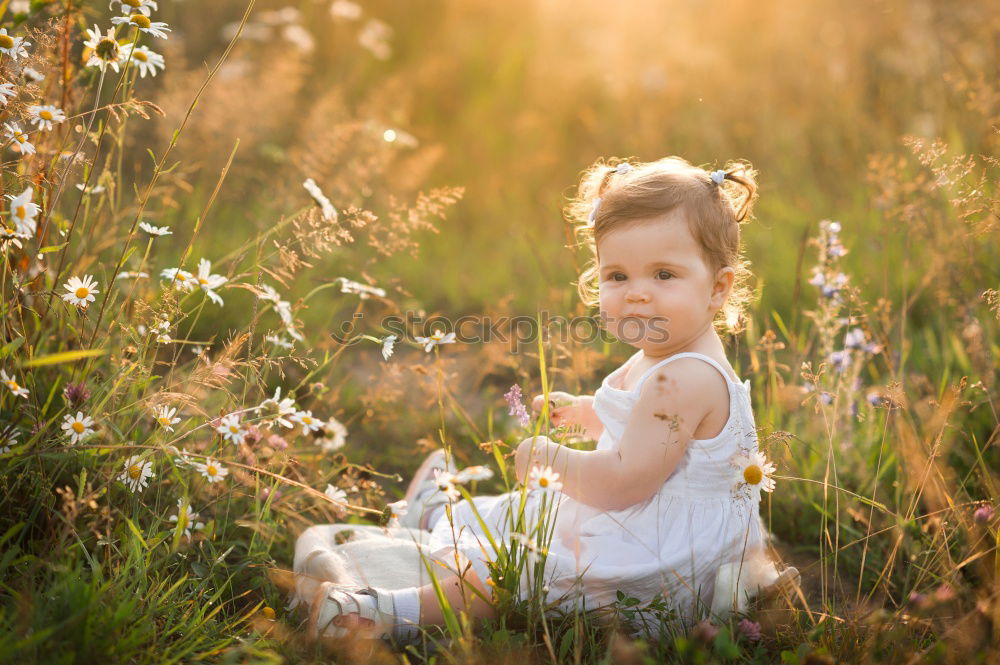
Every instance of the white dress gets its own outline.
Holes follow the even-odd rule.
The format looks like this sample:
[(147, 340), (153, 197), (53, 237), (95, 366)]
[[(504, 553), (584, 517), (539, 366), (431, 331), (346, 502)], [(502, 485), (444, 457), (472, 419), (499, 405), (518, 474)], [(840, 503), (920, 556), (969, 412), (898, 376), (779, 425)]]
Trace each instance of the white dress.
[[(748, 382), (738, 383), (717, 361), (698, 353), (680, 353), (663, 360), (645, 372), (630, 392), (619, 388), (626, 369), (641, 354), (640, 350), (627, 363), (607, 376), (595, 394), (594, 409), (605, 428), (597, 443), (597, 450), (616, 449), (644, 381), (659, 368), (682, 357), (698, 358), (710, 364), (725, 376), (730, 395), (730, 418), (720, 433), (711, 439), (691, 439), (681, 462), (657, 492), (646, 501), (623, 510), (605, 511), (583, 504), (561, 493), (557, 494), (558, 511), (545, 565), (548, 601), (569, 607), (582, 601), (587, 610), (614, 602), (619, 590), (646, 603), (661, 594), (687, 623), (709, 614), (720, 569), (739, 571), (741, 578), (752, 577), (756, 587), (768, 584), (778, 575), (772, 562), (762, 553), (767, 533), (760, 519), (758, 504), (747, 495), (733, 492), (735, 469), (730, 462), (734, 455), (758, 450)], [(467, 500), (454, 504), (452, 524), (444, 516), (434, 525), (428, 545), (436, 558), (454, 563), (458, 553), (458, 567), (470, 564), (482, 581), (490, 577), (486, 561), (497, 556)], [(475, 507), (497, 542), (509, 542), (508, 505), (512, 499), (516, 507), (520, 492), (501, 495), (474, 497)], [(540, 492), (529, 493), (525, 512), (535, 520)]]

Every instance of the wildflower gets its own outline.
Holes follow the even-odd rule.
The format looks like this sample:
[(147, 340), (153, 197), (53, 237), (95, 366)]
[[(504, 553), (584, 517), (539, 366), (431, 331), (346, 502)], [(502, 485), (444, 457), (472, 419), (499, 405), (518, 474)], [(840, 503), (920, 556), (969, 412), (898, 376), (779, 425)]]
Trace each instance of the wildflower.
[(156, 0), (112, 0), (109, 4), (109, 9), (118, 3), (123, 14), (140, 13), (146, 16), (150, 16), (152, 9), (159, 9)]
[(533, 538), (523, 533), (512, 533), (511, 538), (514, 542), (525, 548), (525, 560), (530, 567), (534, 568), (539, 559), (538, 554), (544, 552)]
[(315, 41), (310, 32), (301, 26), (296, 24), (282, 26), (281, 33), (283, 38), (297, 47), (304, 53), (311, 53), (315, 48)]
[(942, 584), (934, 591), (934, 600), (941, 603), (950, 601), (956, 598), (956, 593), (950, 585), (946, 584)]
[(120, 279), (143, 278), (148, 278), (149, 274), (143, 271), (136, 272), (130, 271), (122, 271), (116, 276), (116, 280)]
[(341, 19), (350, 21), (354, 21), (360, 19), (362, 12), (362, 8), (357, 4), (349, 0), (335, 0), (330, 7), (330, 15), (335, 19)]
[(112, 17), (111, 22), (116, 25), (132, 25), (142, 32), (164, 39), (169, 38), (165, 33), (170, 31), (165, 22), (151, 21), (147, 15), (140, 13), (134, 13), (128, 16)]
[(204, 463), (192, 463), (192, 466), (197, 470), (211, 483), (220, 482), (229, 472), (225, 467), (219, 463), (211, 459), (207, 459)]
[(530, 417), (525, 406), (522, 401), (522, 392), (518, 384), (514, 384), (504, 396), (507, 402), (509, 409), (509, 415), (517, 417), (521, 426), (526, 427), (530, 422)]
[(979, 524), (988, 524), (993, 519), (994, 511), (990, 505), (986, 504), (981, 506), (974, 511), (973, 520)]
[(297, 411), (295, 405), (294, 398), (290, 397), (281, 398), (281, 388), (279, 385), (275, 390), (274, 396), (263, 401), (256, 409), (259, 412), (264, 412), (265, 417), (273, 417), (277, 423), (289, 429), (294, 427), (294, 423), (284, 416), (294, 415)]
[(157, 332), (156, 342), (162, 344), (168, 344), (172, 342), (172, 339), (169, 332), (171, 325), (169, 321), (166, 317), (166, 315), (162, 315), (164, 318), (159, 321), (154, 327)]
[(139, 222), (139, 228), (152, 236), (158, 236), (172, 235), (172, 232), (170, 231), (168, 226), (158, 227), (149, 224), (145, 222)]
[(761, 625), (748, 619), (744, 618), (738, 624), (738, 631), (749, 641), (759, 641), (761, 638)]
[(40, 209), (38, 205), (31, 201), (33, 194), (33, 188), (29, 185), (22, 193), (16, 196), (6, 195), (11, 200), (10, 207), (10, 212), (11, 218), (15, 225), (16, 233), (22, 237), (29, 238), (34, 234), (37, 227), (36, 217)]
[(91, 417), (85, 415), (79, 410), (75, 416), (67, 414), (64, 418), (61, 428), (70, 438), (71, 444), (75, 444), (94, 433), (92, 427), (95, 423)]
[(25, 388), (19, 385), (17, 381), (13, 377), (8, 375), (5, 370), (0, 370), (0, 381), (6, 385), (16, 397), (22, 397), (27, 398), (30, 392)]
[(28, 53), (26, 47), (32, 44), (21, 37), (15, 37), (8, 35), (6, 28), (0, 28), (0, 53), (8, 55), (15, 61), (20, 57), (27, 57)]
[(827, 359), (836, 371), (843, 372), (846, 368), (850, 366), (852, 360), (849, 350), (838, 350), (831, 353)]
[(387, 504), (386, 508), (389, 514), (389, 521), (388, 526), (393, 527), (400, 527), (400, 518), (404, 516), (408, 513), (408, 502), (405, 500), (400, 500), (395, 502)]
[(172, 446), (167, 447), (178, 455), (172, 459), (175, 465), (182, 468), (194, 468), (198, 462), (184, 449), (178, 450)]
[(13, 83), (2, 83), (0, 86), (0, 105), (4, 106), (7, 104), (8, 98), (12, 98), (17, 96), (17, 92)]
[(21, 72), (23, 79), (27, 82), (37, 83), (42, 81), (46, 78), (45, 75), (30, 67), (24, 67)]
[(435, 329), (430, 337), (415, 336), (417, 342), (425, 345), (425, 352), (430, 352), (432, 348), (437, 345), (449, 344), (455, 342), (455, 333), (451, 332), (446, 334), (440, 329)]
[(28, 140), (28, 136), (22, 131), (17, 123), (5, 123), (4, 126), (8, 142), (13, 141), (17, 143), (22, 154), (34, 154), (36, 150), (35, 146)]
[(463, 483), (470, 481), (480, 481), (487, 480), (493, 477), (493, 472), (489, 467), (478, 465), (467, 467), (456, 474), (456, 482)]
[(123, 51), (115, 37), (113, 28), (108, 28), (104, 35), (95, 23), (94, 29), (86, 29), (88, 39), (83, 43), (86, 48), (84, 55), (89, 52), (89, 57), (84, 66), (89, 67), (96, 66), (103, 71), (109, 66), (117, 73), (122, 62)]
[(64, 112), (55, 106), (51, 105), (33, 105), (28, 107), (29, 121), (41, 130), (51, 131), (53, 127), (53, 123), (60, 123), (64, 122), (66, 118)]
[(384, 360), (388, 360), (394, 352), (394, 346), (397, 339), (397, 335), (390, 335), (382, 340), (382, 355)]
[(267, 342), (272, 344), (277, 347), (288, 349), (292, 349), (293, 345), (292, 343), (285, 339), (276, 335), (266, 335), (264, 339)]
[(290, 420), (301, 425), (303, 433), (307, 433), (319, 430), (323, 422), (313, 416), (311, 411), (297, 411), (291, 416)]
[(440, 469), (434, 469), (434, 481), (437, 489), (446, 495), (450, 501), (457, 501), (462, 496), (455, 485), (459, 483), (456, 475), (449, 471)]
[(0, 436), (0, 455), (11, 451), (12, 447), (17, 444), (18, 432), (10, 432)]
[(170, 280), (177, 290), (192, 291), (196, 285), (194, 277), (190, 272), (177, 268), (169, 268), (161, 271), (161, 277), (166, 280)]
[(541, 467), (537, 466), (533, 466), (529, 474), (529, 481), (528, 486), (530, 490), (539, 490), (546, 494), (560, 491), (562, 488), (562, 484), (559, 480), (559, 474), (553, 470), (550, 466)]
[(392, 52), (391, 47), (388, 42), (392, 35), (392, 30), (389, 25), (377, 19), (370, 19), (362, 28), (359, 32), (358, 37), (358, 41), (360, 45), (371, 52), (373, 56), (380, 60), (386, 60), (391, 56)]
[(930, 601), (926, 595), (912, 590), (908, 597), (908, 602), (919, 609), (924, 609), (930, 605)]
[(137, 69), (141, 78), (145, 78), (147, 73), (154, 77), (157, 75), (157, 67), (161, 70), (165, 70), (165, 60), (162, 55), (151, 50), (144, 46), (139, 46), (132, 48), (130, 43), (126, 48), (122, 56), (122, 60), (128, 60), (130, 56), (132, 62)]
[(734, 489), (737, 495), (759, 501), (761, 489), (768, 492), (773, 491), (775, 483), (771, 476), (776, 469), (773, 464), (769, 463), (764, 454), (758, 451), (752, 451), (748, 453), (739, 453), (733, 457), (730, 464), (736, 468), (734, 476)]
[(184, 505), (184, 499), (178, 498), (177, 502), (178, 510), (176, 515), (170, 515), (169, 521), (177, 523), (183, 531), (185, 537), (190, 538), (192, 530), (202, 530), (206, 524), (196, 520), (200, 515), (193, 511), (190, 505)]
[(337, 210), (312, 178), (309, 178), (304, 181), (303, 186), (319, 206), (320, 206), (324, 220), (331, 222), (336, 222), (338, 218)]
[(334, 501), (339, 503), (346, 504), (347, 502), (347, 494), (342, 488), (338, 488), (329, 483), (324, 491), (325, 495)]
[(95, 185), (87, 186), (83, 183), (78, 183), (74, 186), (79, 190), (85, 195), (98, 194), (104, 192), (106, 189), (103, 185)]
[(72, 407), (78, 406), (90, 398), (91, 393), (83, 381), (78, 383), (70, 383), (64, 388), (63, 393), (64, 400)]
[(124, 471), (119, 475), (118, 480), (123, 483), (134, 493), (142, 490), (147, 487), (149, 479), (154, 475), (152, 471), (152, 463), (148, 461), (142, 461), (141, 456), (131, 456), (125, 464)]
[(344, 447), (348, 432), (345, 426), (336, 419), (332, 417), (321, 425), (323, 436), (315, 440), (315, 444), (321, 447), (324, 451), (333, 452)]
[(706, 619), (696, 624), (693, 628), (691, 632), (692, 637), (704, 644), (711, 644), (720, 631), (719, 627), (715, 625), (710, 621)]
[[(272, 493), (272, 489), (270, 487), (266, 487), (261, 490), (261, 496), (262, 500), (266, 501), (270, 497)], [(274, 496), (273, 501), (277, 501), (283, 494), (280, 490), (277, 489), (273, 491)]]
[(282, 450), (287, 449), (289, 444), (286, 439), (279, 435), (275, 434), (271, 434), (267, 440), (267, 444), (271, 447), (278, 450)]
[(246, 432), (241, 426), (239, 414), (230, 414), (222, 418), (221, 423), (216, 427), (216, 431), (222, 435), (224, 440), (228, 440), (237, 445), (243, 442)]
[(95, 301), (95, 294), (100, 293), (96, 288), (98, 283), (89, 275), (85, 275), (83, 280), (75, 276), (70, 278), (63, 286), (69, 292), (61, 295), (64, 300), (74, 305), (85, 309), (90, 303)]
[(198, 274), (196, 278), (197, 284), (208, 296), (212, 301), (221, 306), (223, 305), (223, 299), (213, 291), (229, 280), (221, 275), (211, 274), (211, 263), (206, 259), (202, 258), (199, 262)]
[(173, 426), (182, 420), (178, 417), (174, 417), (178, 408), (171, 408), (165, 405), (160, 407), (154, 412), (154, 416), (158, 424), (164, 429), (169, 432), (173, 432), (174, 430)]
[(385, 297), (386, 293), (384, 289), (367, 285), (341, 277), (336, 280), (341, 282), (341, 293), (358, 294), (362, 300), (369, 298), (372, 294), (378, 297)]

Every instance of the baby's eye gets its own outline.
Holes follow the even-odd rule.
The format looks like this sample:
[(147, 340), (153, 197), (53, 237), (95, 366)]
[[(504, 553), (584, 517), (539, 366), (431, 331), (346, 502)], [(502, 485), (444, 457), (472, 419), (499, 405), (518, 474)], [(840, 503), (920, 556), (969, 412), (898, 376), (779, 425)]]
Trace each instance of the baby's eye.
[[(624, 274), (619, 272), (614, 272), (616, 273), (613, 273), (609, 276), (612, 281), (621, 281), (627, 277)], [(620, 277), (623, 279), (618, 279), (618, 277)]]
[(668, 271), (664, 270), (660, 270), (656, 275), (662, 279), (667, 280), (673, 278), (673, 274)]

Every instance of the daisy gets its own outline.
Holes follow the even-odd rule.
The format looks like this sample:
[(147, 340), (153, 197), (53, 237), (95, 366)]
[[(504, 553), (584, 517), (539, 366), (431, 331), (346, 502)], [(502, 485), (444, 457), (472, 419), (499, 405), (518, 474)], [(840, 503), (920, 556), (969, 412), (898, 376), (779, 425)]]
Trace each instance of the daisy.
[(224, 440), (228, 440), (237, 445), (243, 442), (246, 432), (241, 426), (239, 414), (231, 414), (222, 418), (220, 425), (216, 427), (216, 431), (222, 435)]
[(445, 494), (450, 501), (456, 501), (460, 499), (461, 495), (456, 486), (458, 482), (457, 476), (448, 470), (434, 469), (434, 481), (438, 490)]
[(543, 467), (533, 466), (530, 472), (528, 486), (530, 490), (539, 490), (546, 494), (560, 491), (562, 488), (562, 484), (559, 480), (559, 474), (553, 471), (550, 466)]
[(19, 385), (15, 379), (7, 374), (5, 370), (0, 370), (0, 382), (4, 383), (12, 392), (15, 396), (27, 398), (30, 392), (25, 388)]
[(143, 32), (159, 38), (168, 39), (166, 32), (170, 31), (165, 22), (152, 21), (144, 14), (138, 13), (134, 13), (128, 16), (115, 17), (111, 18), (111, 22), (116, 25), (126, 24), (134, 26)]
[(83, 183), (77, 183), (75, 187), (86, 195), (98, 194), (104, 192), (106, 189), (103, 185), (95, 185), (87, 186)]
[(115, 37), (113, 28), (108, 28), (104, 35), (95, 23), (94, 30), (89, 29), (85, 30), (89, 39), (84, 42), (84, 56), (89, 52), (89, 57), (84, 66), (89, 67), (96, 66), (103, 71), (109, 66), (117, 73), (123, 60), (123, 50)]
[(161, 279), (170, 280), (176, 289), (186, 291), (190, 291), (194, 289), (196, 285), (196, 281), (192, 273), (178, 268), (169, 268), (161, 271)]
[(272, 344), (277, 347), (288, 349), (293, 348), (293, 344), (283, 338), (276, 335), (266, 335), (264, 339), (267, 342)]
[(198, 462), (184, 449), (178, 450), (173, 446), (167, 446), (169, 451), (176, 453), (177, 456), (173, 458), (173, 461), (176, 466), (183, 468), (194, 468)]
[(138, 70), (140, 77), (145, 78), (147, 73), (154, 77), (157, 75), (157, 67), (161, 70), (165, 70), (165, 61), (163, 56), (143, 46), (132, 48), (131, 44), (125, 48), (125, 52), (122, 57), (126, 61), (131, 53), (131, 60)]
[(192, 466), (197, 470), (211, 483), (219, 482), (228, 474), (228, 470), (223, 466), (217, 462), (211, 459), (207, 459), (204, 463), (193, 463)]
[(362, 12), (362, 8), (357, 4), (348, 0), (335, 0), (330, 7), (330, 15), (335, 19), (339, 19), (352, 21), (360, 19)]
[(534, 568), (539, 559), (539, 553), (547, 554), (547, 552), (538, 546), (537, 542), (528, 535), (521, 533), (511, 533), (512, 540), (523, 547), (525, 551), (525, 561), (530, 567)]
[(389, 517), (388, 526), (391, 527), (401, 527), (400, 518), (404, 516), (408, 513), (408, 502), (405, 500), (400, 500), (386, 505)]
[(202, 258), (199, 262), (198, 273), (196, 277), (197, 284), (208, 296), (212, 301), (221, 306), (224, 304), (222, 298), (213, 291), (226, 282), (228, 278), (215, 274), (211, 274), (211, 263), (206, 259)]
[(89, 275), (85, 275), (82, 281), (79, 277), (72, 277), (63, 285), (69, 292), (61, 296), (65, 301), (82, 308), (86, 308), (90, 302), (95, 302), (95, 294), (100, 293), (96, 288), (98, 283)]
[(184, 500), (180, 497), (177, 501), (178, 510), (176, 515), (171, 515), (168, 520), (178, 524), (183, 530), (183, 536), (190, 538), (192, 530), (202, 530), (206, 524), (196, 520), (200, 515), (193, 511), (190, 505), (184, 505)]
[(120, 8), (123, 14), (140, 13), (146, 16), (150, 16), (152, 10), (159, 9), (156, 0), (112, 0), (109, 4), (109, 8), (113, 7), (116, 3), (120, 5)]
[(85, 415), (79, 410), (75, 416), (67, 414), (64, 418), (61, 428), (70, 438), (71, 444), (75, 444), (94, 433), (96, 431), (92, 428), (95, 422), (91, 417)]
[(137, 272), (129, 271), (123, 271), (117, 275), (115, 279), (148, 278), (149, 274), (145, 272), (141, 271)]
[(457, 482), (462, 483), (470, 481), (478, 481), (487, 480), (493, 477), (493, 471), (486, 466), (477, 465), (468, 467), (456, 473)]
[(290, 397), (281, 398), (281, 393), (282, 389), (279, 385), (275, 390), (274, 396), (263, 401), (256, 409), (259, 412), (264, 412), (265, 417), (273, 417), (278, 424), (290, 429), (295, 426), (293, 422), (284, 416), (296, 415), (297, 410), (295, 406), (294, 398)]
[(333, 452), (342, 448), (345, 444), (348, 432), (345, 426), (336, 419), (332, 417), (321, 425), (324, 436), (315, 440), (314, 443), (319, 446), (325, 451), (329, 452)]
[(338, 218), (337, 210), (312, 178), (308, 178), (303, 184), (304, 187), (312, 197), (317, 204), (321, 207), (323, 218), (327, 221), (332, 222), (336, 222)]
[(362, 300), (369, 298), (371, 294), (380, 297), (385, 297), (386, 293), (384, 289), (367, 285), (341, 277), (336, 280), (341, 282), (341, 293), (358, 294)]
[(342, 488), (338, 488), (331, 484), (328, 484), (324, 492), (325, 495), (336, 502), (346, 504), (347, 502), (347, 494)]
[(22, 131), (17, 123), (5, 123), (4, 126), (8, 143), (12, 141), (17, 143), (22, 154), (33, 154), (37, 151), (35, 147), (28, 139), (28, 135)]
[(734, 483), (734, 493), (738, 496), (759, 501), (761, 489), (768, 492), (773, 491), (775, 484), (772, 475), (776, 469), (774, 465), (768, 462), (764, 454), (758, 451), (738, 454), (733, 457), (731, 464), (736, 470), (733, 477)]
[(10, 207), (11, 220), (14, 221), (17, 233), (23, 237), (29, 238), (34, 234), (37, 226), (35, 218), (40, 210), (39, 206), (31, 201), (33, 194), (33, 188), (29, 186), (20, 194), (16, 196), (6, 195), (11, 200)]
[(45, 75), (31, 67), (24, 67), (21, 72), (21, 74), (25, 81), (37, 83), (42, 81), (46, 78)]
[(146, 488), (150, 479), (154, 475), (152, 471), (152, 463), (148, 461), (143, 461), (140, 456), (131, 456), (125, 464), (124, 471), (118, 476), (118, 480), (124, 484), (134, 493), (142, 490)]
[(29, 121), (41, 130), (49, 131), (53, 129), (53, 123), (60, 123), (64, 122), (66, 118), (64, 112), (56, 106), (50, 105), (33, 105), (28, 107)]
[(0, 437), (0, 454), (10, 452), (13, 446), (17, 444), (18, 432), (11, 432), (13, 433), (6, 434)]
[(17, 96), (17, 93), (13, 84), (14, 83), (2, 83), (0, 86), (0, 105), (6, 106), (8, 98), (12, 98)]
[(397, 339), (397, 335), (390, 335), (382, 340), (382, 355), (384, 360), (388, 360), (394, 351), (394, 346)]
[(139, 228), (151, 236), (159, 236), (172, 235), (172, 232), (170, 231), (168, 226), (158, 227), (149, 224), (145, 222), (139, 222)]
[(32, 45), (23, 38), (8, 35), (6, 28), (0, 28), (0, 52), (10, 56), (16, 61), (19, 57), (27, 57), (28, 53), (25, 47)]
[(177, 408), (171, 408), (166, 405), (162, 406), (154, 412), (154, 416), (158, 424), (164, 429), (169, 432), (173, 432), (174, 430), (173, 426), (182, 420), (179, 418), (174, 418)]
[(294, 422), (300, 424), (304, 433), (308, 433), (318, 431), (323, 424), (323, 422), (312, 415), (311, 411), (297, 411), (290, 419)]
[(415, 336), (417, 342), (425, 345), (425, 352), (430, 352), (434, 346), (446, 344), (455, 342), (455, 333), (451, 332), (446, 334), (440, 329), (435, 329), (430, 337)]

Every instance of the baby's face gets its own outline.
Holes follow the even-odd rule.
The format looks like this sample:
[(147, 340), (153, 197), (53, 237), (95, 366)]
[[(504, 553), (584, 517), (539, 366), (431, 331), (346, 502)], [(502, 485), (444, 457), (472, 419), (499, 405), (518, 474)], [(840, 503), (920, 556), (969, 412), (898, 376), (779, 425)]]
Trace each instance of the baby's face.
[(598, 249), (600, 310), (609, 332), (619, 339), (654, 356), (669, 355), (686, 349), (702, 335), (711, 333), (713, 317), (729, 293), (717, 294), (717, 277), (705, 262), (700, 248), (690, 232), (682, 214), (678, 212), (639, 223), (628, 228), (615, 231), (601, 239)]

